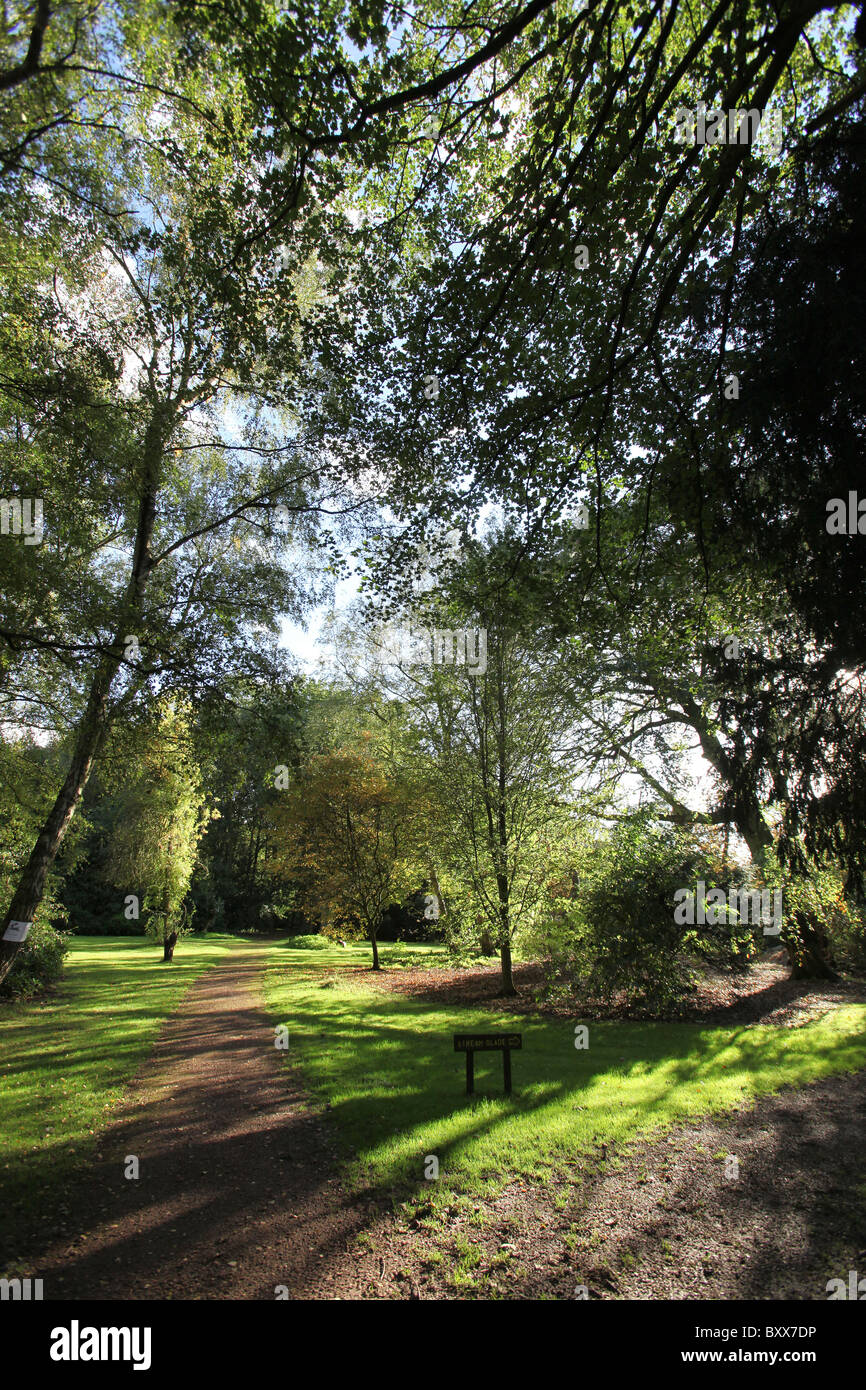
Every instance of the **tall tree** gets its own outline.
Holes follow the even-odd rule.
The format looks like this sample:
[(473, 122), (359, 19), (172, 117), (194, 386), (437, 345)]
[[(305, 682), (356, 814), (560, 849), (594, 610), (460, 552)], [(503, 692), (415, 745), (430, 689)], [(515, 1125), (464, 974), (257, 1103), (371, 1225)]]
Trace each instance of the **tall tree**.
[[(133, 208), (104, 228), (92, 249), (87, 283), (77, 296), (62, 284), (62, 267), (41, 291), (56, 324), (52, 352), (61, 367), (84, 346), (104, 362), (102, 408), (93, 414), (102, 431), (114, 423), (125, 442), (124, 469), (109, 479), (95, 466), (96, 483), (117, 520), (98, 546), (96, 604), (75, 609), (78, 631), (68, 632), (69, 610), (34, 634), (39, 650), (76, 658), (77, 712), (68, 768), (5, 913), (0, 936), (0, 972), (7, 971), (39, 903), (47, 876), (116, 713), (148, 688), (205, 685), (234, 664), (249, 668), (267, 661), (278, 612), (299, 613), (300, 591), (282, 559), (289, 544), (312, 538), (317, 516), (359, 509), (359, 501), (340, 502), (346, 469), (328, 465), (317, 437), (305, 436), (286, 397), (317, 399), (319, 388), (300, 339), (306, 301), (317, 292), (310, 260), (322, 227), (299, 210), (292, 238), (257, 240), (257, 211), (239, 171), (250, 153), (240, 136), (227, 148), (208, 148), (196, 120), (168, 117), (158, 152), (123, 177)], [(48, 527), (63, 530), (73, 477), (61, 475), (61, 485), (47, 495)], [(21, 650), (35, 641), (12, 613), (2, 633), (10, 649)], [(221, 92), (241, 131), (250, 115), (224, 74)], [(84, 448), (99, 458), (100, 440), (83, 416)]]
[(561, 656), (543, 628), (522, 621), (528, 613), (517, 586), (500, 580), (510, 569), (520, 540), (508, 532), (467, 543), (465, 555), (441, 575), (441, 584), (396, 618), (391, 629), (378, 635), (384, 661), (365, 698), (376, 704), (376, 687), (404, 704), (432, 812), (429, 838), (431, 863), (442, 862), (466, 892), (500, 958), (503, 995), (515, 995), (512, 960), (514, 937), (544, 909), (547, 883), (555, 877), (570, 834), (572, 810), (572, 730), (570, 697), (560, 678)]

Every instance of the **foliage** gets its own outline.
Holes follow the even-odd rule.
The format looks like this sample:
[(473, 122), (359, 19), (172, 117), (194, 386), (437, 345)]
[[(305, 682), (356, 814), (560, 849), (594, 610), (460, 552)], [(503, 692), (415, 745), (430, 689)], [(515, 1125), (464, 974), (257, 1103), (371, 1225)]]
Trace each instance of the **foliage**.
[[(507, 992), (512, 944), (551, 913), (547, 884), (566, 864), (587, 805), (608, 810), (625, 778), (637, 775), (673, 824), (733, 824), (758, 861), (773, 844), (793, 872), (828, 854), (854, 875), (866, 869), (859, 607), (863, 556), (821, 528), (826, 488), (843, 496), (862, 449), (862, 111), (864, 26), (843, 5), (736, 0), (695, 15), (679, 6), (487, 1), (477, 15), (447, 0), (287, 7), (257, 0), (108, 0), (4, 7), (0, 47), (0, 460), (6, 493), (44, 501), (42, 544), (0, 543), (0, 703), (12, 741), (45, 749), (2, 754), (14, 791), (0, 791), (5, 912), (39, 920), (45, 883), (79, 925), (111, 921), (110, 903), (85, 897), (86, 872), (140, 878), (151, 915), (255, 928), (322, 919), (375, 936), (393, 903), (434, 882), (454, 945), (482, 927), (499, 946)], [(300, 619), (327, 583), (359, 558), (367, 615), (405, 616), (421, 540), (438, 547), (445, 524), (460, 530), (467, 563), (445, 566), (425, 616), (437, 625), (478, 624), (489, 634), (489, 669), (477, 680), (451, 668), (362, 691), (343, 704), (344, 741), (323, 736), (330, 694), (314, 689), (306, 709), (277, 643), (282, 618)], [(197, 702), (186, 773), (152, 767), (124, 788), (109, 750), (170, 698)], [(780, 115), (780, 140), (685, 148), (673, 138), (676, 108), (701, 102)], [(322, 759), (340, 758), (372, 717), (382, 725), (370, 768), (348, 770), (342, 803)], [(711, 805), (697, 809), (684, 791), (687, 741), (695, 735), (712, 770)], [(276, 764), (310, 789), (332, 783), (314, 818), (272, 786)], [(220, 807), (194, 863), (200, 781)], [(814, 371), (811, 358), (829, 304), (834, 322)], [(332, 829), (351, 822), (355, 868)], [(75, 809), (103, 768), (83, 826)], [(730, 370), (741, 375), (742, 401), (722, 392)], [(744, 645), (741, 660), (719, 654), (731, 632)], [(788, 929), (798, 970), (808, 953)]]
[[(377, 651), (365, 678), (354, 680), (355, 695), (366, 703), (414, 773), (418, 806), (423, 808), (425, 848), (430, 880), (438, 882), (444, 906), (443, 927), (458, 951), (465, 950), (470, 937), (490, 940), (500, 956), (503, 993), (512, 994), (511, 945), (543, 909), (545, 880), (567, 852), (579, 801), (573, 794), (573, 701), (563, 677), (561, 652), (544, 627), (527, 624), (529, 604), (514, 577), (522, 542), (512, 528), (491, 527), (485, 536), (466, 542), (465, 553), (444, 568), (437, 586), (397, 615), (403, 631), (427, 643), (427, 659), (421, 667), (401, 651), (389, 653), (384, 633), (372, 645)], [(436, 644), (446, 641), (463, 655), (436, 660)], [(349, 633), (345, 645), (352, 657), (361, 643)]]
[[(63, 748), (44, 748), (27, 736), (0, 741), (0, 913), (6, 909), (17, 877), (25, 864), (32, 840), (53, 794), (63, 756)], [(29, 934), (16, 958), (15, 967), (4, 983), (9, 986), (8, 995), (29, 995), (55, 982), (62, 967), (68, 923), (65, 900), (65, 874), (58, 869), (50, 874)], [(83, 851), (87, 821), (81, 820), (67, 841), (67, 860), (69, 868), (74, 867)]]
[(720, 873), (722, 867), (709, 846), (691, 834), (669, 827), (654, 826), (644, 817), (635, 817), (600, 837), (579, 868), (574, 898), (562, 900), (559, 909), (560, 925), (550, 941), (551, 970), (586, 997), (624, 1005), (631, 1013), (657, 1015), (675, 1012), (693, 983), (693, 957), (742, 963), (754, 952), (750, 929), (730, 921), (701, 925), (678, 924), (675, 915), (675, 893), (703, 881), (708, 887), (728, 887), (734, 875)]
[(363, 747), (310, 756), (299, 771), (297, 783), (288, 790), (284, 803), (274, 805), (271, 812), (279, 840), (272, 866), (295, 874), (301, 882), (303, 900), (320, 919), (327, 935), (364, 935), (372, 944), (374, 969), (379, 969), (377, 937), (385, 911), (413, 887), (419, 855), (415, 810), (408, 787), (386, 769), (375, 754)]
[(107, 873), (125, 893), (139, 895), (146, 931), (164, 942), (171, 934), (184, 935), (189, 929), (189, 914), (184, 909), (201, 836), (211, 813), (201, 786), (200, 773), (190, 750), (189, 713), (171, 702), (164, 702), (149, 727), (145, 725), (138, 763), (117, 795), (118, 812), (108, 854)]
[(12, 968), (0, 985), (0, 998), (25, 999), (44, 993), (57, 983), (62, 975), (64, 962), (68, 949), (68, 938), (47, 922), (37, 920), (33, 924), (20, 952), (16, 955)]
[(819, 863), (809, 862), (804, 858), (808, 869), (767, 863), (767, 878), (782, 892), (783, 914), (781, 938), (787, 946), (795, 971), (803, 969), (817, 943), (829, 966), (862, 974), (866, 965), (866, 923), (859, 895), (846, 893), (846, 886), (838, 866), (831, 862)]
[(828, 920), (828, 933), (833, 956), (839, 968), (861, 978), (866, 977), (866, 915), (861, 907), (856, 907), (837, 898)]
[(274, 788), (278, 768), (292, 768), (298, 763), (308, 731), (310, 701), (299, 679), (287, 673), (281, 678), (229, 681), (218, 698), (198, 706), (194, 734), (196, 753), (217, 813), (206, 826), (190, 890), (195, 909), (196, 929), (225, 922), (235, 931), (297, 929), (305, 924), (302, 914), (296, 911), (293, 884), (275, 874), (268, 865), (275, 847), (269, 808), (282, 794)]
[(289, 943), (293, 950), (298, 949), (312, 951), (320, 951), (327, 950), (332, 943), (326, 936), (319, 934), (298, 934), (291, 937)]

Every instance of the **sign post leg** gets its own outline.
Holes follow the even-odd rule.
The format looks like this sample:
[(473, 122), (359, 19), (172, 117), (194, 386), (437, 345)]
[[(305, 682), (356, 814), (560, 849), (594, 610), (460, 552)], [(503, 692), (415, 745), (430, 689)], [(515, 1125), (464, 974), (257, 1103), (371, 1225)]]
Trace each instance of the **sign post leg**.
[(510, 1050), (507, 1046), (503, 1051), (504, 1087), (505, 1093), (510, 1095), (512, 1091), (511, 1060)]
[(474, 1091), (474, 1052), (469, 1048), (466, 1053), (466, 1095), (472, 1095)]

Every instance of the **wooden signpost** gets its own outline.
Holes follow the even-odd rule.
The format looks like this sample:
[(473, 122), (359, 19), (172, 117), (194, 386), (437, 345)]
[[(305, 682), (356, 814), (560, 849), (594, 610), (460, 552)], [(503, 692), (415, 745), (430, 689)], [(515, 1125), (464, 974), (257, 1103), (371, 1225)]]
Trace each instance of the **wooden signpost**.
[(511, 1050), (522, 1050), (522, 1035), (518, 1033), (502, 1033), (500, 1034), (454, 1034), (454, 1051), (466, 1053), (466, 1095), (472, 1095), (474, 1091), (474, 1052), (479, 1051), (503, 1051), (504, 1090), (507, 1095), (512, 1093), (511, 1061)]

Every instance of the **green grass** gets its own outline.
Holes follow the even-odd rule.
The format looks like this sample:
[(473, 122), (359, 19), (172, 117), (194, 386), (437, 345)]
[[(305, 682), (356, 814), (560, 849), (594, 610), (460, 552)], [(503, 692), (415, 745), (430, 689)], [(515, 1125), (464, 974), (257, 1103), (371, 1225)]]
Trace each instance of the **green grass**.
[[(292, 960), (300, 960), (305, 965), (310, 964), (309, 953), (314, 953), (330, 967), (336, 965), (370, 966), (372, 962), (372, 948), (367, 941), (355, 941), (341, 947), (322, 935), (290, 936), (268, 944), (282, 957), (288, 952)], [(453, 966), (454, 961), (445, 945), (437, 943), (379, 942), (378, 947), (380, 963), (389, 970), (414, 968), (429, 969)], [(480, 963), (476, 956), (474, 964)]]
[[(362, 946), (306, 954), (287, 943), (275, 949), (279, 961), (267, 974), (265, 995), (274, 1020), (289, 1025), (289, 1064), (299, 1062), (306, 1082), (337, 1122), (352, 1181), (431, 1198), (435, 1208), (455, 1194), (490, 1195), (513, 1179), (542, 1180), (547, 1172), (598, 1159), (600, 1143), (621, 1145), (644, 1134), (712, 1112), (730, 1110), (786, 1085), (801, 1086), (833, 1073), (866, 1067), (866, 1005), (850, 1005), (800, 1028), (707, 1028), (698, 1024), (589, 1022), (589, 1049), (574, 1049), (574, 1022), (528, 1019), (414, 1000), (365, 987), (363, 973), (348, 977), (334, 967), (369, 964)], [(465, 1062), (452, 1048), (454, 1031), (496, 1031), (508, 1027), (523, 1032), (523, 1051), (513, 1054), (515, 1096), (503, 1097), (501, 1054), (475, 1054), (476, 1097), (464, 1095)], [(440, 1182), (424, 1180), (425, 1155), (439, 1157)], [(431, 948), (411, 947), (420, 965)]]
[(94, 1150), (98, 1134), (110, 1121), (124, 1087), (148, 1053), (163, 1020), (174, 1011), (192, 982), (237, 940), (230, 936), (182, 938), (171, 966), (162, 964), (161, 947), (150, 939), (128, 937), (73, 938), (62, 984), (52, 999), (0, 1005), (0, 1114), (0, 1201), (9, 1217), (20, 1217), (38, 1203), (45, 1188), (62, 1186), (65, 1177), (83, 1164)]

